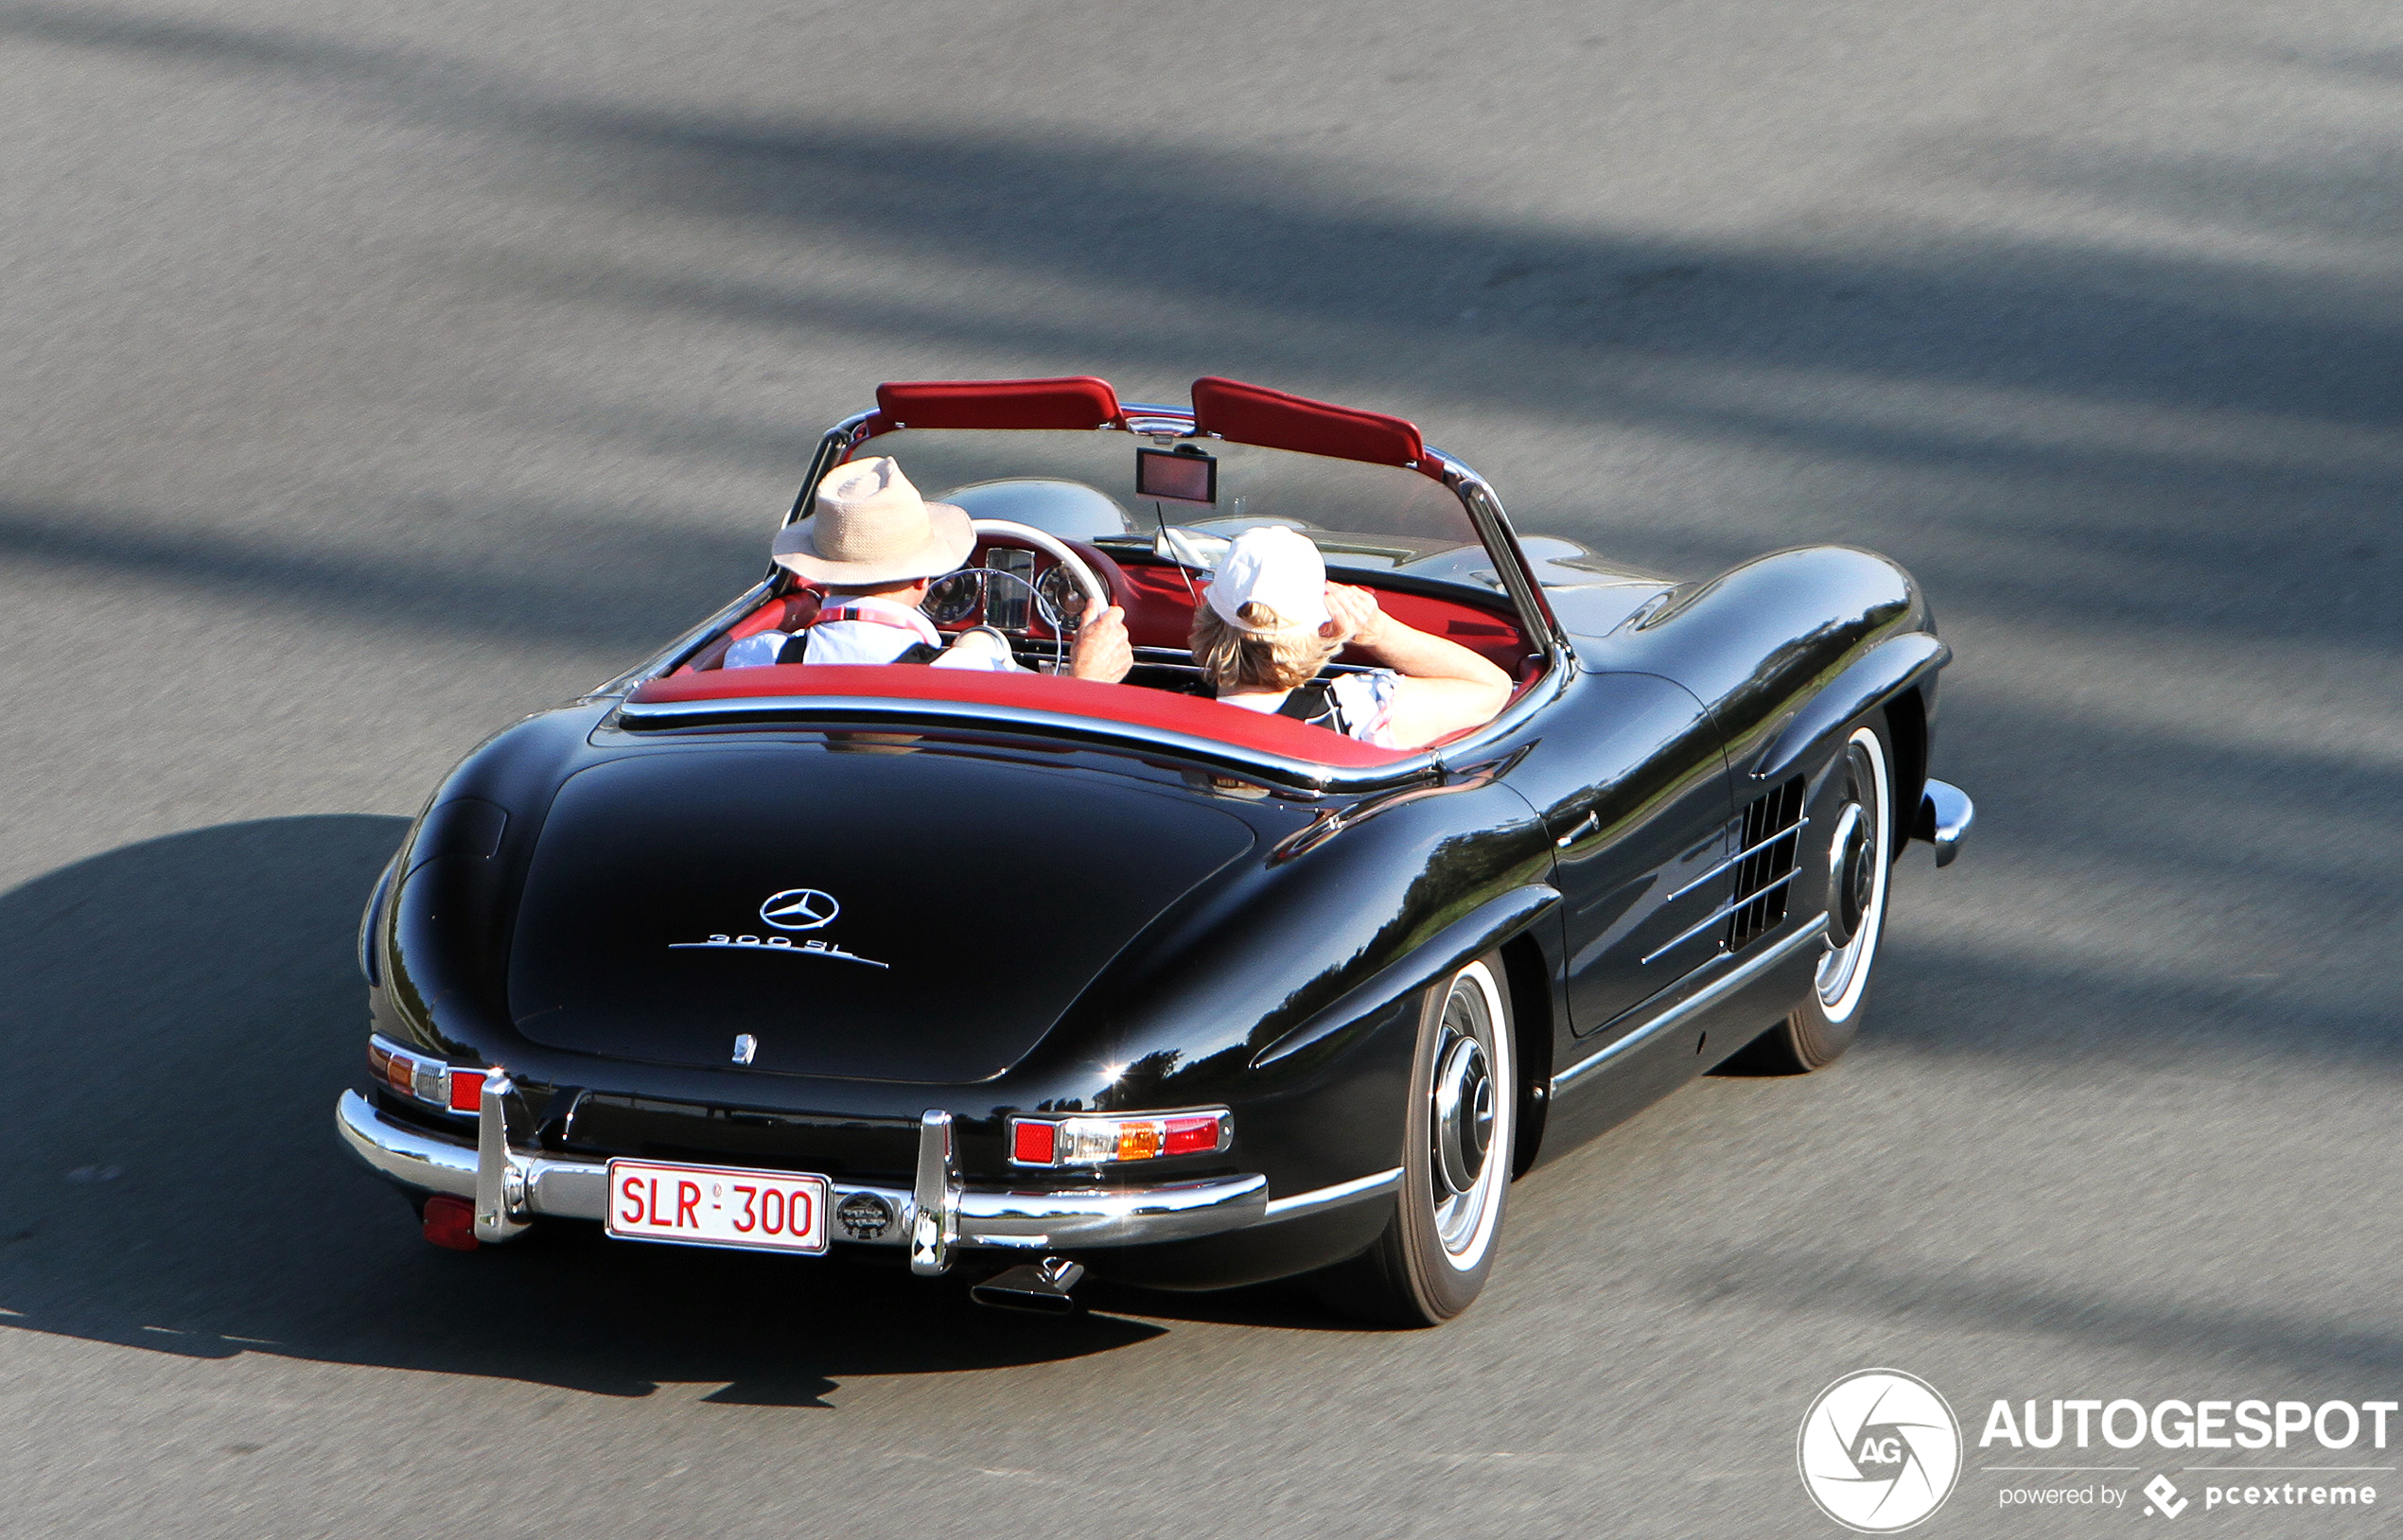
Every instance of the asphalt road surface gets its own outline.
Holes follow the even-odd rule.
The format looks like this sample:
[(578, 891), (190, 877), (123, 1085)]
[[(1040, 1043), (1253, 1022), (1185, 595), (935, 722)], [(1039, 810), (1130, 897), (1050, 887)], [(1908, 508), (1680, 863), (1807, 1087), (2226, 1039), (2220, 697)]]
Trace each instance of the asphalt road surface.
[[(1926, 1376), (1968, 1424), (1967, 1470), (1925, 1533), (2034, 1537), (2153, 1522), (2134, 1510), (2005, 1509), (2012, 1484), (2179, 1485), (2185, 1528), (2313, 1537), (2392, 1530), (2397, 1449), (2022, 1451), (1973, 1443), (1994, 1398), (2403, 1400), (2396, 956), (2402, 945), (2403, 12), (2367, 1), (1324, 0), (1315, 5), (563, 3), (558, 0), (0, 4), (0, 1533), (22, 1535), (1833, 1536), (1796, 1476), (1795, 1431), (1822, 1385), (1875, 1364)], [(1797, 541), (1858, 541), (1913, 569), (1955, 644), (1936, 766), (1979, 800), (1974, 846), (1945, 873), (1909, 857), (1865, 1037), (1822, 1077), (1706, 1080), (1518, 1185), (1492, 1286), (1467, 1318), (1431, 1334), (1342, 1330), (1289, 1288), (1196, 1299), (1095, 1290), (1095, 1313), (1061, 1325), (973, 1310), (948, 1283), (558, 1235), (467, 1256), (434, 1251), (332, 1137), (331, 1100), (361, 1073), (364, 998), (348, 955), (363, 891), (437, 776), (487, 731), (614, 673), (747, 584), (817, 432), (886, 378), (1091, 372), (1154, 400), (1217, 372), (1409, 415), (1495, 481), (1518, 524), (1684, 575)], [(2210, 1463), (2386, 1466), (2374, 1511), (2203, 1510)], [(2056, 1478), (1990, 1466), (2121, 1465)]]

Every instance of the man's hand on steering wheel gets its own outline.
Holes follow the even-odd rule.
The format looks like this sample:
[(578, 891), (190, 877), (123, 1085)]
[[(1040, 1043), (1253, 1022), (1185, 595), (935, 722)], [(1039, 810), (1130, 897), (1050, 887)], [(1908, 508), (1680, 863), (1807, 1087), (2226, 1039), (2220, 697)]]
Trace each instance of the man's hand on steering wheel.
[(1121, 607), (1114, 605), (1103, 606), (1096, 617), (1090, 603), (1073, 647), (1070, 673), (1073, 677), (1110, 683), (1121, 682), (1132, 667), (1132, 655)]

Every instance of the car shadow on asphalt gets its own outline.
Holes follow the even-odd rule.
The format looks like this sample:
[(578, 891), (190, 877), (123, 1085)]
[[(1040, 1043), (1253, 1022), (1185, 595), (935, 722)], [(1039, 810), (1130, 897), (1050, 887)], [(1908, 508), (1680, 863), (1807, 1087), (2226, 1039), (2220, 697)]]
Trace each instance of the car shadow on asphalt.
[[(540, 1227), (517, 1243), (462, 1254), (426, 1246), (401, 1199), (340, 1148), (331, 1119), (337, 1091), (363, 1079), (364, 994), (353, 960), (356, 919), (368, 887), (408, 827), (401, 818), (327, 815), (234, 823), (146, 842), (87, 859), (0, 896), (0, 1043), (19, 1090), (0, 1138), (0, 1325), (204, 1359), (264, 1352), (300, 1359), (517, 1379), (612, 1396), (643, 1396), (667, 1384), (722, 1384), (707, 1400), (728, 1404), (816, 1408), (850, 1376), (934, 1374), (1042, 1363), (1122, 1348), (1165, 1335), (1166, 1326), (1106, 1312), (1055, 1320), (974, 1307), (956, 1280), (921, 1280), (890, 1266), (619, 1245), (588, 1225)], [(1117, 1308), (1173, 1320), (1180, 1300), (1115, 1291)]]

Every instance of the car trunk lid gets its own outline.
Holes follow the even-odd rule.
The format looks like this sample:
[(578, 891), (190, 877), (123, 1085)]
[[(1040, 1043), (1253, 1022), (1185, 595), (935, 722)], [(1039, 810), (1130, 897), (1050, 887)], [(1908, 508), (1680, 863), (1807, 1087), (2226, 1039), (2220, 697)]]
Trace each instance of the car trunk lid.
[(1098, 772), (872, 743), (681, 749), (617, 760), (574, 775), (555, 796), (527, 878), (512, 944), (508, 1000), (519, 1031), (545, 1045), (634, 1060), (902, 1082), (963, 1083), (998, 1076), (1029, 1051), (1100, 969), (1155, 916), (1254, 843), (1246, 822), (1190, 796)]

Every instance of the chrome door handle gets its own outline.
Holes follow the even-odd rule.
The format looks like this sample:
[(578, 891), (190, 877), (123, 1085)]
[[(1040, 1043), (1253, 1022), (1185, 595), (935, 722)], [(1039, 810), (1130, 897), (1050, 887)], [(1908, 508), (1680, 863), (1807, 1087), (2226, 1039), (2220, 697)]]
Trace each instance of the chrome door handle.
[(1567, 849), (1587, 833), (1600, 828), (1598, 812), (1589, 810), (1586, 816), (1576, 825), (1555, 840), (1555, 848)]

